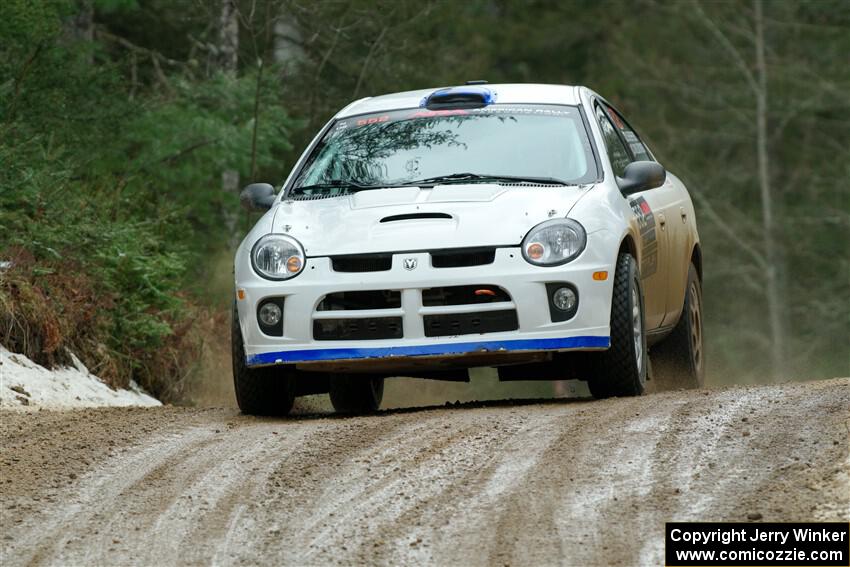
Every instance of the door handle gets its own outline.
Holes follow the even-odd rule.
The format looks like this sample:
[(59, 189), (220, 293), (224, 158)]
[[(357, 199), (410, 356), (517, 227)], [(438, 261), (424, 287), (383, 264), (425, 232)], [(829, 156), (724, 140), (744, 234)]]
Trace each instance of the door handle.
[(682, 222), (685, 223), (687, 222), (687, 213), (684, 207), (680, 207), (680, 213)]
[(664, 214), (659, 212), (658, 217), (658, 221), (660, 226), (662, 230), (666, 230), (666, 218)]

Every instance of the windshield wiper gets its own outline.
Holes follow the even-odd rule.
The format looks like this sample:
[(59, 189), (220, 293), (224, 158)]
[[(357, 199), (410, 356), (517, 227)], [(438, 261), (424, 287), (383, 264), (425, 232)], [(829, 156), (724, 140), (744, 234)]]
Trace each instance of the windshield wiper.
[(343, 189), (346, 193), (351, 192), (355, 192), (364, 190), (381, 189), (392, 187), (392, 185), (375, 185), (363, 184), (355, 181), (347, 180), (333, 180), (328, 182), (295, 187), (290, 191), (293, 193), (303, 193), (307, 191), (320, 190)]
[(432, 186), (438, 184), (465, 183), (484, 183), (488, 182), (495, 183), (533, 183), (545, 185), (561, 185), (566, 186), (575, 185), (556, 178), (548, 177), (524, 176), (516, 176), (496, 174), (480, 174), (468, 173), (457, 173), (418, 180), (405, 183), (405, 185)]
[(378, 184), (364, 184), (350, 180), (332, 180), (328, 182), (295, 187), (291, 190), (291, 194), (302, 194), (308, 191), (340, 190), (346, 194), (367, 190), (414, 186), (429, 187), (440, 184), (475, 183), (530, 183), (548, 185), (575, 186), (557, 178), (547, 177), (499, 175), (466, 173), (457, 173), (427, 178), (419, 180)]

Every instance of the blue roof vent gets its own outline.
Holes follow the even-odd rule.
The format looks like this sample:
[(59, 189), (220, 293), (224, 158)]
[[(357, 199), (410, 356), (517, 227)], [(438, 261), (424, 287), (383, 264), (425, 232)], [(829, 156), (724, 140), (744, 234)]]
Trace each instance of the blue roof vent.
[(495, 103), (497, 93), (486, 87), (475, 85), (468, 85), (466, 86), (450, 87), (437, 90), (428, 96), (423, 98), (419, 106), (431, 110), (470, 108), (478, 108)]

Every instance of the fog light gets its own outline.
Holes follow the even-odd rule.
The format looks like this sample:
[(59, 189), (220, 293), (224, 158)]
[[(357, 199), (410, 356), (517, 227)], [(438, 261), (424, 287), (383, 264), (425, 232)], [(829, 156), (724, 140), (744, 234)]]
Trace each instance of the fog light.
[(576, 293), (571, 289), (567, 287), (561, 287), (556, 290), (553, 295), (552, 298), (553, 305), (558, 309), (565, 312), (573, 310), (576, 306), (577, 298)]
[(269, 327), (274, 327), (281, 321), (282, 313), (281, 308), (275, 303), (269, 302), (261, 306), (258, 313), (258, 316), (262, 325)]

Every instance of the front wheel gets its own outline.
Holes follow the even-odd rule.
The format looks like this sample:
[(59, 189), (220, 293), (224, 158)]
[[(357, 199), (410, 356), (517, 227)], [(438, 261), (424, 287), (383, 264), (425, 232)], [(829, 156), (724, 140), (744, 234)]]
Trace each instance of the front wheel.
[(611, 344), (609, 349), (592, 357), (591, 373), (588, 383), (591, 394), (597, 398), (606, 398), (616, 396), (636, 396), (643, 393), (646, 380), (648, 360), (644, 318), (643, 296), (637, 262), (630, 254), (621, 253), (618, 258), (613, 290), (610, 323)]
[(384, 377), (374, 377), (366, 375), (355, 375), (331, 375), (330, 380), (330, 399), (335, 411), (341, 413), (358, 414), (375, 412), (379, 407), (383, 397)]
[(231, 330), (232, 348), (232, 363), (235, 393), (238, 405), (243, 414), (270, 416), (283, 416), (288, 414), (293, 406), (295, 395), (295, 371), (287, 367), (275, 366), (255, 368), (249, 368), (246, 363), (243, 341), (238, 319), (238, 313), (234, 305)]

